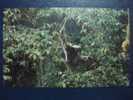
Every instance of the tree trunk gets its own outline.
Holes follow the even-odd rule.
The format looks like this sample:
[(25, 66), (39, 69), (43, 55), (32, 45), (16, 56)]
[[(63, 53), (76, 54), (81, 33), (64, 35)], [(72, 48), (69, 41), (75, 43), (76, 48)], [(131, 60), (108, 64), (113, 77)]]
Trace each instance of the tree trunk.
[(39, 63), (37, 67), (37, 78), (38, 86), (41, 87), (42, 87), (43, 83), (43, 75), (44, 75), (43, 71), (43, 67), (44, 63), (43, 64), (44, 60), (45, 59), (39, 59), (38, 63), (39, 61)]

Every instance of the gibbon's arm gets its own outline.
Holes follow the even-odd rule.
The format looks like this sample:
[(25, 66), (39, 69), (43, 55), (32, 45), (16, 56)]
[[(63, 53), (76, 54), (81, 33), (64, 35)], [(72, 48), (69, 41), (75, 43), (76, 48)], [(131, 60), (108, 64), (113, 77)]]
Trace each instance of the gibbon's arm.
[(130, 12), (128, 7), (127, 11), (128, 9), (128, 24), (126, 30), (127, 30), (127, 34), (125, 40), (123, 41), (121, 46), (123, 51), (126, 52), (128, 52), (130, 43)]
[(63, 41), (64, 40), (60, 37), (63, 35), (64, 28), (65, 30), (65, 25), (67, 21), (68, 18), (66, 17), (64, 17), (63, 24), (64, 25), (60, 24), (62, 25), (61, 28), (58, 33), (59, 33), (58, 36), (59, 34), (59, 39), (61, 43), (62, 48), (65, 56), (65, 62), (69, 61), (68, 60), (68, 54), (67, 53), (65, 40)]
[(59, 35), (59, 39), (61, 43), (61, 44), (65, 57), (65, 62), (67, 62), (68, 61), (67, 52), (64, 44), (63, 41)]

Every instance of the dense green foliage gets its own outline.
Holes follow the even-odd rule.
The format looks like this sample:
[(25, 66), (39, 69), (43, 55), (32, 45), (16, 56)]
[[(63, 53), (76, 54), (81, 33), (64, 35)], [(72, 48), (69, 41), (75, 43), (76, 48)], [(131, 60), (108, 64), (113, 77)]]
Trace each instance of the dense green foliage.
[[(96, 86), (100, 87), (107, 86), (124, 86), (129, 84), (128, 79), (128, 63), (127, 58), (122, 58), (122, 52), (121, 45), (124, 40), (126, 35), (127, 15), (126, 10), (110, 9), (106, 9), (68, 8), (46, 8), (44, 9), (6, 9), (4, 12), (4, 24), (3, 28), (4, 32), (4, 43), (3, 47), (4, 61), (4, 79), (8, 81), (13, 87), (20, 86), (18, 87), (29, 86), (54, 87), (92, 87)], [(54, 31), (59, 30), (59, 27), (63, 21), (65, 15), (68, 19), (65, 28), (64, 36), (67, 42), (81, 46), (80, 54), (83, 55), (92, 57), (96, 59), (99, 63), (95, 69), (89, 70), (83, 70), (85, 66), (80, 67), (77, 71), (77, 66), (73, 66), (73, 70), (71, 71), (66, 70), (64, 60), (62, 55), (63, 51), (58, 36)]]

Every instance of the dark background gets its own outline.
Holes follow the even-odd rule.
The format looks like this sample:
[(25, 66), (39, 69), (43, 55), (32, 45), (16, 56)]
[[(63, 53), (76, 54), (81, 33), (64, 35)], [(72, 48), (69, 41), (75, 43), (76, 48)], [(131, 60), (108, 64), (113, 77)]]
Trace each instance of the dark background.
[[(133, 100), (133, 56), (133, 1), (131, 0), (0, 0), (0, 88), (0, 100), (77, 100), (81, 99), (83, 100), (87, 99), (88, 100)], [(129, 76), (130, 83), (130, 87), (119, 87), (97, 88), (71, 89), (60, 89), (52, 88), (54, 89), (46, 88), (2, 88), (2, 43), (2, 19), (3, 15), (2, 12), (3, 8), (26, 8), (29, 7), (87, 7), (114, 8), (130, 8), (131, 20), (131, 35), (130, 54), (131, 57), (129, 69), (130, 78)]]

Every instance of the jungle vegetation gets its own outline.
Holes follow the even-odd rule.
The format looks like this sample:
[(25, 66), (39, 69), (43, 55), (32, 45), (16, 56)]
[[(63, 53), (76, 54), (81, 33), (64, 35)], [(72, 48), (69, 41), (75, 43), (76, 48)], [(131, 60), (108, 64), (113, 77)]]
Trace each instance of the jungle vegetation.
[(97, 87), (120, 86), (129, 86), (129, 76), (128, 72), (129, 58), (128, 50), (129, 51), (130, 24), (129, 17), (129, 13), (127, 9), (122, 9), (88, 8), (46, 8), (42, 9), (36, 8), (22, 8), (20, 9), (5, 9), (3, 13), (4, 13), (3, 23), (3, 60), (4, 58), (3, 67), (3, 73), (4, 85), (10, 87), (52, 87), (65, 88), (70, 87), (74, 88), (79, 87)]

